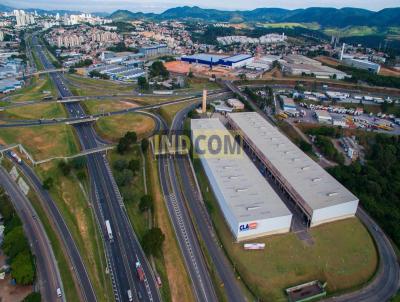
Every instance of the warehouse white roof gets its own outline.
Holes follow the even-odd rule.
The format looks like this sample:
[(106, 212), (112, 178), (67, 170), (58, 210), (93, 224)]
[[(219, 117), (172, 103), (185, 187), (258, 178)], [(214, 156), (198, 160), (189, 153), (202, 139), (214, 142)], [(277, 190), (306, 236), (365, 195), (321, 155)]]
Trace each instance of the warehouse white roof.
[(248, 138), (279, 172), (280, 174), (313, 210), (324, 208), (352, 201), (358, 201), (358, 198), (355, 196), (320, 166), (302, 151), (274, 126), (273, 126), (257, 113), (253, 112), (247, 112), (243, 113), (233, 113), (229, 114), (229, 118), (239, 127)]
[[(202, 158), (203, 164), (207, 166), (214, 179), (214, 183), (218, 188), (222, 195), (226, 204), (230, 209), (231, 213), (235, 216), (238, 223), (272, 218), (291, 215), (291, 213), (283, 202), (264, 178), (245, 153), (243, 155), (235, 157), (221, 155), (217, 158), (205, 157)], [(224, 133), (230, 135), (229, 131), (226, 129), (219, 119), (191, 119), (191, 125), (192, 133), (195, 138), (201, 130), (209, 130), (220, 135)]]
[(222, 55), (208, 54), (204, 53), (201, 53), (197, 54), (185, 56), (182, 56), (182, 58), (185, 58), (195, 60), (200, 60), (210, 62), (217, 63), (222, 59), (227, 58), (227, 56)]

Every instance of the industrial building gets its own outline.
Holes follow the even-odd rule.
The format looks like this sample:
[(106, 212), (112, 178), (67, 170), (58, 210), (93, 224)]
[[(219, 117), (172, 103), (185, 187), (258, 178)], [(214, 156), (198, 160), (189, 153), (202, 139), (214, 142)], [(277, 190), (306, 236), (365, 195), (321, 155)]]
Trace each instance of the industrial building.
[(244, 140), (244, 146), (261, 162), (265, 169), (265, 173), (288, 195), (290, 200), (296, 204), (302, 211), (307, 221), (309, 226), (314, 226), (324, 223), (354, 216), (357, 209), (359, 200), (320, 166), (302, 151), (275, 127), (268, 122), (260, 115), (254, 112), (247, 112), (245, 113), (232, 113), (228, 114), (228, 123), (229, 127), (235, 130), (239, 130)]
[(186, 62), (206, 65), (213, 66), (220, 65), (224, 67), (231, 68), (238, 68), (243, 67), (253, 62), (253, 56), (245, 54), (240, 54), (232, 56), (217, 55), (201, 53), (202, 54), (197, 54), (186, 56), (181, 56), (181, 61)]
[(282, 62), (283, 71), (288, 74), (293, 75), (313, 75), (317, 78), (325, 79), (334, 78), (341, 80), (347, 77), (347, 74), (341, 71), (324, 65), (320, 62), (306, 57), (301, 55), (288, 55), (283, 58), (284, 62)]
[[(240, 155), (222, 154), (215, 156), (199, 155), (203, 167), (217, 201), (229, 228), (237, 241), (249, 239), (267, 235), (287, 232), (290, 230), (292, 215), (286, 206), (245, 153), (242, 151)], [(204, 145), (208, 145), (208, 139), (217, 134), (221, 137), (228, 137), (232, 144), (235, 140), (219, 119), (191, 119), (191, 127), (193, 144), (196, 149), (201, 149), (197, 139), (205, 136)]]
[(238, 55), (237, 55), (221, 59), (219, 64), (226, 67), (231, 68), (238, 68), (246, 66), (248, 64), (252, 63), (254, 59), (253, 56), (245, 54), (240, 54)]
[(332, 118), (328, 111), (324, 110), (316, 110), (315, 109), (314, 114), (317, 119), (319, 123), (324, 123), (331, 124), (332, 122)]
[(154, 57), (158, 56), (167, 55), (171, 53), (170, 49), (168, 48), (166, 44), (159, 44), (155, 45), (152, 45), (141, 47), (139, 50), (140, 53), (144, 54), (145, 57)]
[(283, 106), (283, 110), (286, 111), (297, 110), (296, 104), (292, 98), (289, 98), (285, 96), (280, 96), (282, 100)]
[(377, 73), (379, 73), (381, 68), (380, 64), (379, 64), (365, 60), (350, 58), (345, 58), (342, 62), (348, 66), (355, 68), (366, 70), (370, 72)]

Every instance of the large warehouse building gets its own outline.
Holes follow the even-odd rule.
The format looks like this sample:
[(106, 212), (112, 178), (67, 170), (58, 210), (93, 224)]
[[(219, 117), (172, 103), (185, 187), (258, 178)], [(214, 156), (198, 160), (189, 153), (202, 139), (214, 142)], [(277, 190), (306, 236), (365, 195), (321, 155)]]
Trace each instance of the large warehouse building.
[[(257, 169), (245, 153), (241, 151), (241, 155), (236, 157), (229, 155), (218, 154), (218, 156), (200, 156), (201, 163), (227, 223), (236, 240), (240, 241), (267, 235), (281, 233), (289, 232), (291, 224), (292, 214), (283, 202)], [(196, 144), (203, 135), (204, 144), (207, 145), (208, 139), (218, 133), (219, 136), (228, 137), (234, 143), (234, 138), (221, 122), (219, 119), (192, 119), (191, 126), (193, 145), (201, 149), (201, 144)]]
[(245, 54), (240, 54), (232, 56), (209, 54), (202, 53), (186, 56), (182, 56), (181, 61), (192, 63), (207, 65), (211, 66), (220, 65), (229, 68), (238, 68), (243, 67), (247, 64), (251, 63), (254, 59), (253, 56)]
[(230, 127), (241, 131), (245, 142), (245, 146), (250, 148), (251, 152), (261, 161), (266, 169), (267, 174), (283, 188), (290, 197), (302, 210), (308, 221), (309, 226), (313, 226), (332, 221), (354, 216), (358, 206), (358, 199), (349, 191), (302, 151), (275, 127), (268, 122), (260, 115), (254, 112), (234, 113), (228, 114), (228, 122)]

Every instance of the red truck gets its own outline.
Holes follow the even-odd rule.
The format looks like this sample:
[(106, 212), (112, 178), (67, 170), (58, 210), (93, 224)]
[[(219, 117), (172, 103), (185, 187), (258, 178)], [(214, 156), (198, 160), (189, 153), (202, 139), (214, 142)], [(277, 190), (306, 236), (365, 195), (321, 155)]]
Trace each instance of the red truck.
[(136, 264), (136, 268), (139, 280), (142, 282), (144, 281), (145, 274), (144, 273), (143, 269), (139, 260), (137, 260)]

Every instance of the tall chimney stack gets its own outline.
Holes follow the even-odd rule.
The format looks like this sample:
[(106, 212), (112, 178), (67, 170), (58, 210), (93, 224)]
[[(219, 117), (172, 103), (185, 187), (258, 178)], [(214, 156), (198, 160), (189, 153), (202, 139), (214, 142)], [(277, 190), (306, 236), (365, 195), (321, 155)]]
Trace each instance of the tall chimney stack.
[(341, 52), (340, 57), (340, 61), (344, 60), (343, 59), (343, 56), (345, 47), (345, 43), (343, 43)]
[(207, 97), (207, 90), (205, 89), (203, 89), (202, 107), (202, 113), (206, 113)]

